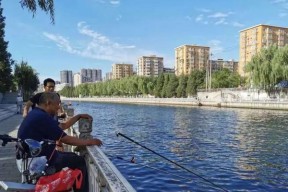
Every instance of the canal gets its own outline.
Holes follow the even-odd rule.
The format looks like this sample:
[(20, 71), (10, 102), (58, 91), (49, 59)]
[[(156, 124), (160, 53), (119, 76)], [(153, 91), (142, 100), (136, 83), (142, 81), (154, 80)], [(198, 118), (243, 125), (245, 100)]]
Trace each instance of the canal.
[[(137, 191), (209, 191), (222, 191), (221, 188), (231, 191), (288, 191), (288, 118), (288, 112), (284, 111), (217, 108), (156, 106), (100, 103), (86, 102), (72, 102), (76, 114), (81, 113), (87, 113), (93, 116), (93, 135), (101, 139), (104, 144), (101, 149), (111, 160)], [(184, 170), (142, 147), (120, 136), (115, 135), (119, 132), (150, 149), (190, 170)]]

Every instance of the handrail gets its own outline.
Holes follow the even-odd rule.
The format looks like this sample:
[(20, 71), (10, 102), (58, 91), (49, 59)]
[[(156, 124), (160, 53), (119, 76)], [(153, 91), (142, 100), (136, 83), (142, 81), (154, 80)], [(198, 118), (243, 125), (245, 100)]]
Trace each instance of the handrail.
[[(102, 151), (98, 146), (90, 146), (76, 149), (72, 147), (67, 150), (73, 151), (77, 150), (79, 154), (84, 156), (86, 161), (88, 173), (89, 183), (89, 191), (94, 192), (98, 191), (105, 192), (119, 192), (117, 191), (126, 192), (137, 192), (132, 186), (126, 179), (109, 159)], [(92, 123), (86, 119), (80, 119), (78, 123), (78, 127), (76, 126), (71, 127), (67, 132), (68, 135), (75, 136), (82, 138), (91, 138), (92, 127)], [(74, 112), (74, 110), (70, 108), (67, 108), (67, 115), (71, 116)]]

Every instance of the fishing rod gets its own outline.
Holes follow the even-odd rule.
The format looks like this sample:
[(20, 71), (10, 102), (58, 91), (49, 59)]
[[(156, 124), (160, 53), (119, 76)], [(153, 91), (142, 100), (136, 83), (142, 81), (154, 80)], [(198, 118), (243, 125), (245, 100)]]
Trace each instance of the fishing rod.
[(186, 177), (176, 174), (166, 171), (165, 170), (154, 167), (147, 165), (146, 165), (142, 163), (137, 163), (134, 158), (133, 156), (131, 159), (131, 160), (124, 159), (123, 157), (117, 156), (106, 155), (108, 154), (105, 155), (108, 156), (108, 157), (118, 159), (128, 163), (130, 163), (140, 166), (148, 168), (164, 173), (180, 178), (188, 181), (192, 181), (192, 179), (187, 177)]
[(121, 136), (126, 139), (142, 147), (142, 148), (146, 149), (151, 152), (155, 154), (179, 167), (194, 175), (209, 183), (214, 186), (226, 192), (228, 192), (229, 191), (207, 179), (196, 173), (181, 165), (176, 162), (171, 160), (164, 156), (145, 146), (134, 140), (123, 134), (119, 132), (115, 134), (117, 135), (115, 136)]

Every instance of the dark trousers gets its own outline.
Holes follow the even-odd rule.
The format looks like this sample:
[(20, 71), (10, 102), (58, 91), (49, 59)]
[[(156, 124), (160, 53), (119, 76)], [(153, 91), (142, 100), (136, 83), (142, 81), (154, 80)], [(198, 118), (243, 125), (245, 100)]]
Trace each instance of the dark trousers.
[(78, 191), (87, 192), (89, 191), (89, 184), (87, 170), (86, 163), (84, 157), (78, 155), (72, 152), (61, 152), (57, 151), (57, 157), (50, 165), (56, 166), (55, 167), (57, 172), (61, 170), (62, 168), (67, 167), (71, 168), (72, 169), (78, 169), (82, 171), (83, 178), (82, 181), (81, 188), (79, 189), (73, 188), (74, 192)]

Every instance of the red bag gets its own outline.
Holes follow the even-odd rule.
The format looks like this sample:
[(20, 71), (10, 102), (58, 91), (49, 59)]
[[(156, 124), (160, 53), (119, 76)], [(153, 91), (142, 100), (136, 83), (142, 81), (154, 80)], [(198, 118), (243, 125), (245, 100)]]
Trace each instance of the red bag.
[(74, 169), (67, 168), (63, 168), (62, 170), (52, 175), (44, 176), (40, 177), (36, 184), (35, 191), (36, 192), (51, 192), (66, 191), (72, 189), (72, 187), (75, 181), (76, 181), (76, 187), (78, 190), (81, 186), (82, 180), (82, 172), (78, 169), (72, 170)]

